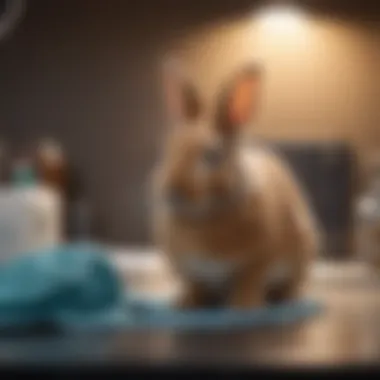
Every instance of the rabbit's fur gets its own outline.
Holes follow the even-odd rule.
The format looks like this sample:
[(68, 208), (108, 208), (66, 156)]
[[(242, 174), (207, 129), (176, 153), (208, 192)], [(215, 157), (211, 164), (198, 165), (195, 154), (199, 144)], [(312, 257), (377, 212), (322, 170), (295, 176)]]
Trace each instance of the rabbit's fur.
[(260, 69), (254, 64), (242, 69), (227, 85), (218, 101), (213, 123), (202, 122), (202, 105), (188, 79), (171, 66), (165, 73), (166, 97), (173, 123), (176, 127), (171, 130), (166, 139), (162, 158), (153, 177), (154, 214), (153, 219), (156, 242), (168, 257), (184, 282), (185, 291), (178, 304), (184, 307), (205, 307), (216, 301), (230, 308), (247, 308), (262, 306), (275, 279), (283, 279), (279, 288), (281, 300), (298, 297), (306, 276), (308, 265), (318, 250), (319, 238), (315, 221), (299, 185), (286, 164), (276, 155), (268, 149), (250, 144), (244, 136), (244, 128), (254, 115), (260, 99), (262, 76)]

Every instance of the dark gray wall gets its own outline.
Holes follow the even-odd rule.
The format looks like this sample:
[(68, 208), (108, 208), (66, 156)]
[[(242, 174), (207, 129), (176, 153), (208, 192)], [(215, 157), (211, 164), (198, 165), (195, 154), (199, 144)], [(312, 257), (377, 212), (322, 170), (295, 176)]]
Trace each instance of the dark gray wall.
[(231, 1), (222, 6), (215, 6), (216, 2), (211, 1), (211, 11), (201, 4), (174, 1), (70, 0), (29, 0), (25, 19), (12, 37), (0, 44), (0, 135), (10, 140), (17, 146), (27, 147), (40, 137), (51, 136), (59, 139), (66, 150), (69, 158), (77, 169), (85, 185), (94, 208), (97, 232), (101, 238), (117, 241), (142, 242), (148, 239), (147, 216), (143, 194), (146, 177), (154, 161), (158, 138), (163, 122), (157, 83), (157, 65), (162, 53), (169, 45), (173, 37), (178, 38), (189, 26), (198, 25), (211, 17), (219, 16), (214, 10), (228, 11), (234, 7)]
[(192, 28), (220, 17), (231, 17), (234, 11), (239, 12), (252, 7), (253, 1), (214, 0), (198, 1), (150, 0), (33, 0), (29, 2), (25, 20), (10, 39), (0, 44), (0, 134), (16, 144), (30, 144), (40, 137), (49, 136), (58, 138), (66, 150), (70, 159), (81, 175), (94, 209), (99, 237), (119, 242), (141, 243), (148, 239), (148, 219), (143, 196), (145, 179), (154, 161), (158, 139), (164, 121), (160, 105), (157, 81), (157, 65), (163, 51), (167, 49), (175, 39)]

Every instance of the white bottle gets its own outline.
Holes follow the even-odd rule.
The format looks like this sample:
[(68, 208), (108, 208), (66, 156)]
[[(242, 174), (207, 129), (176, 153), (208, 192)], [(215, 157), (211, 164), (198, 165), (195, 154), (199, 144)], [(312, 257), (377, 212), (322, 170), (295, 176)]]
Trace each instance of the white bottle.
[(0, 260), (7, 259), (25, 253), (46, 249), (57, 246), (62, 240), (61, 212), (62, 208), (60, 194), (52, 189), (42, 186), (33, 186), (29, 187), (17, 187), (13, 188), (9, 187), (0, 189)]

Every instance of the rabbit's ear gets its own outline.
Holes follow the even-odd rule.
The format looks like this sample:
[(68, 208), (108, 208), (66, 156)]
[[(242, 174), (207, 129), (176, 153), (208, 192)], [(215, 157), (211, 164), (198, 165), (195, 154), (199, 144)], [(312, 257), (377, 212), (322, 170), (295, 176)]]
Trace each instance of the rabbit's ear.
[(224, 135), (228, 136), (232, 136), (241, 131), (250, 121), (255, 114), (259, 105), (261, 94), (262, 70), (258, 64), (251, 64), (244, 67), (230, 80), (222, 91), (217, 102), (215, 120), (215, 126), (218, 131)]
[(164, 62), (163, 73), (163, 80), (164, 98), (171, 122), (178, 123), (196, 120), (200, 115), (202, 110), (202, 105), (194, 85), (186, 74), (180, 62), (173, 59), (171, 59)]

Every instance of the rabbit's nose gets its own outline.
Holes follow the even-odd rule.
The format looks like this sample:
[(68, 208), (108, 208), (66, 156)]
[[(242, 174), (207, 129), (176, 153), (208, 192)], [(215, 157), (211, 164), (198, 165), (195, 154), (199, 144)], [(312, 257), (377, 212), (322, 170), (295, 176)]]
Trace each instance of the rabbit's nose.
[(181, 191), (176, 187), (171, 187), (167, 192), (167, 199), (170, 203), (174, 203), (175, 204), (180, 202), (183, 200), (183, 196)]
[(174, 186), (170, 188), (168, 195), (169, 201), (174, 204), (186, 203), (188, 204), (197, 203), (201, 197), (201, 191), (194, 186)]

